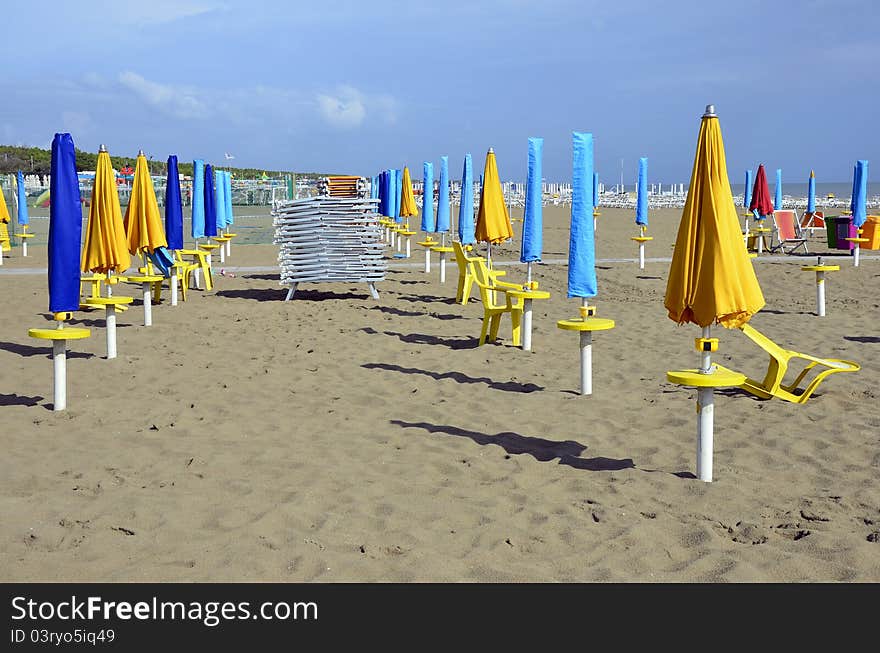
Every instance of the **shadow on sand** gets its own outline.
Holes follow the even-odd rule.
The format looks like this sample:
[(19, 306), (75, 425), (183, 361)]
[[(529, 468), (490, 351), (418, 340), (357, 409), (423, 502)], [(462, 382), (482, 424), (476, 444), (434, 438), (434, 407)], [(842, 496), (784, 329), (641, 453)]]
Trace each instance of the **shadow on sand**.
[(530, 393), (544, 390), (544, 387), (531, 383), (519, 383), (514, 381), (498, 382), (486, 377), (472, 377), (456, 371), (450, 372), (437, 372), (382, 363), (367, 363), (360, 366), (367, 369), (379, 369), (413, 375), (422, 375), (430, 377), (436, 380), (450, 379), (462, 384), (485, 384), (490, 388), (509, 392), (524, 393)]
[(579, 458), (580, 454), (586, 450), (586, 446), (571, 440), (561, 442), (523, 435), (513, 432), (501, 432), (493, 435), (446, 425), (438, 425), (422, 422), (407, 422), (399, 420), (391, 420), (392, 424), (405, 428), (419, 428), (428, 432), (467, 438), (481, 445), (488, 445), (492, 444), (500, 446), (510, 455), (527, 454), (542, 462), (549, 462), (559, 458), (558, 464), (565, 465), (585, 471), (616, 471), (636, 468), (632, 459), (614, 459), (602, 457), (588, 458)]
[[(24, 357), (38, 356), (42, 355), (49, 359), (52, 359), (52, 347), (38, 347), (12, 342), (0, 341), (0, 350), (8, 351)], [(73, 350), (67, 350), (67, 358), (93, 358), (95, 354), (84, 352), (80, 352)]]
[(385, 335), (396, 337), (403, 342), (414, 344), (441, 345), (454, 350), (469, 349), (473, 349), (478, 346), (479, 338), (473, 338), (455, 339), (414, 333), (406, 334), (390, 331), (384, 331), (380, 332), (370, 327), (364, 327), (358, 330), (368, 334), (376, 334), (381, 333)]

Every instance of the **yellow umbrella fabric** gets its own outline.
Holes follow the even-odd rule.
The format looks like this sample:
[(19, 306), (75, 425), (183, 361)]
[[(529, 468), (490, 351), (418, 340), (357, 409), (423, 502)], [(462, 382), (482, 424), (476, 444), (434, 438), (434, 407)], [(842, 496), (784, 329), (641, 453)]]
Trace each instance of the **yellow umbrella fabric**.
[(151, 253), (158, 247), (167, 247), (167, 242), (161, 220), (155, 193), (146, 158), (144, 154), (140, 153), (137, 158), (131, 196), (124, 219), (129, 252), (133, 254), (137, 253), (144, 249)]
[(504, 199), (497, 168), (497, 164), (494, 152), (491, 147), (487, 154), (484, 170), (479, 209), (475, 230), (475, 237), (477, 242), (486, 242), (492, 244), (499, 244), (513, 237), (513, 231), (508, 212)]
[(670, 319), (680, 324), (690, 322), (706, 328), (716, 322), (730, 329), (743, 325), (764, 306), (765, 302), (742, 237), (736, 209), (729, 183), (723, 142), (718, 119), (710, 105), (702, 119), (695, 158), (687, 199), (680, 224), (669, 274), (664, 304)]
[(3, 251), (10, 251), (11, 249), (7, 225), (10, 221), (10, 217), (2, 190), (0, 190), (0, 245), (3, 249)]
[(400, 213), (400, 217), (410, 217), (418, 215), (418, 210), (415, 199), (409, 170), (406, 166), (403, 171), (403, 175), (401, 196)]
[(121, 273), (130, 268), (131, 258), (127, 248), (127, 243), (115, 179), (109, 154), (105, 151), (99, 151), (82, 256), (82, 271), (106, 273), (110, 272)]

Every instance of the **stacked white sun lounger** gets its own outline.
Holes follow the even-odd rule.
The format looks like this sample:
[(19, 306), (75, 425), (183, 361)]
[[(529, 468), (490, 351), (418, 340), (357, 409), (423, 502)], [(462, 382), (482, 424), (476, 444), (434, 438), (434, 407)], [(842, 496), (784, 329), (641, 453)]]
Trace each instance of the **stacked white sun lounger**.
[(377, 210), (378, 200), (319, 196), (304, 199), (283, 201), (277, 204), (273, 212), (275, 232), (274, 242), (279, 245), (280, 284), (290, 287), (286, 300), (291, 299), (299, 282), (367, 282), (372, 297), (379, 298), (374, 283), (384, 279), (387, 267), (383, 256), (384, 246), (380, 239), (381, 231)]

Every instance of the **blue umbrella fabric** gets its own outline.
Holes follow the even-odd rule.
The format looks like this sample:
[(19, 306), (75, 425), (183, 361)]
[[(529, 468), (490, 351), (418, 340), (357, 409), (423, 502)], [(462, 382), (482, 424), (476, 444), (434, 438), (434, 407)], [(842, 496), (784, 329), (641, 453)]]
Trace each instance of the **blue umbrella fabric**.
[(816, 213), (816, 197), (815, 180), (815, 176), (812, 170), (808, 182), (808, 196), (807, 211), (810, 213)]
[(751, 194), (753, 183), (752, 184), (753, 176), (753, 170), (747, 170), (745, 180), (745, 187), (743, 197), (743, 207), (747, 209), (751, 202)]
[(402, 188), (402, 177), (403, 169), (394, 169), (394, 191), (393, 195), (394, 205), (394, 217), (397, 222), (401, 222), (402, 220), (400, 213)]
[(183, 219), (178, 167), (178, 159), (176, 155), (169, 155), (167, 163), (167, 171), (165, 202), (165, 232), (169, 250), (183, 249)]
[(458, 221), (458, 229), (459, 241), (464, 245), (475, 244), (474, 199), (473, 185), (472, 158), (469, 152), (464, 159), (461, 187)]
[(593, 156), (593, 133), (573, 132), (573, 165), (572, 198), (568, 272), (568, 298), (576, 297), (587, 298), (597, 296), (597, 281), (595, 267), (595, 247), (591, 183), (594, 169)]
[(379, 176), (371, 176), (371, 190), (370, 199), (379, 199)]
[(543, 221), (542, 208), (542, 166), (543, 138), (532, 137), (528, 138), (528, 167), (520, 260), (523, 264), (542, 260), (542, 227)]
[(51, 148), (50, 187), (50, 215), (48, 241), (48, 264), (49, 310), (54, 313), (78, 311), (80, 304), (80, 265), (82, 226), (82, 213), (73, 139), (69, 133), (55, 133)]
[(852, 215), (852, 222), (855, 227), (861, 228), (865, 222), (867, 217), (866, 204), (867, 194), (868, 160), (859, 160), (856, 167)]
[(423, 162), (423, 195), (422, 212), (420, 229), (426, 233), (434, 233), (438, 230), (434, 214), (433, 195), (434, 184), (433, 167), (433, 163), (429, 162)]
[(27, 200), (23, 173), (20, 169), (17, 173), (17, 196), (18, 200), (17, 213), (17, 220), (18, 224), (23, 226), (29, 224), (29, 217), (27, 205)]
[(224, 172), (219, 170), (214, 173), (214, 178), (215, 218), (215, 223), (216, 235), (222, 232), (226, 224), (226, 212), (225, 189)]
[(389, 170), (385, 170), (380, 173), (380, 193), (379, 197), (380, 201), (380, 213), (384, 216), (391, 218), (392, 215), (390, 199), (392, 191), (392, 181)]
[(193, 160), (193, 182), (191, 208), (191, 235), (194, 240), (205, 237), (205, 211), (204, 190), (205, 174), (204, 161), (200, 159)]
[(224, 174), (225, 189), (224, 196), (226, 203), (226, 224), (227, 226), (234, 224), (234, 218), (232, 204), (232, 197), (231, 174), (233, 173), (226, 171)]
[(782, 170), (777, 168), (776, 173), (776, 182), (774, 194), (774, 210), (781, 210), (783, 206), (782, 174)]
[(599, 206), (599, 175), (596, 171), (593, 174), (593, 203), (594, 209)]
[(648, 190), (647, 186), (648, 168), (648, 157), (640, 157), (639, 162), (637, 193), (637, 205), (635, 221), (637, 225), (644, 226), (648, 226)]
[(204, 235), (209, 238), (217, 235), (216, 219), (217, 215), (217, 211), (214, 187), (214, 179), (212, 166), (206, 163), (204, 178), (204, 210), (205, 214)]
[(451, 228), (450, 205), (449, 185), (448, 156), (441, 156), (438, 203), (437, 211), (436, 226), (437, 232), (448, 232)]

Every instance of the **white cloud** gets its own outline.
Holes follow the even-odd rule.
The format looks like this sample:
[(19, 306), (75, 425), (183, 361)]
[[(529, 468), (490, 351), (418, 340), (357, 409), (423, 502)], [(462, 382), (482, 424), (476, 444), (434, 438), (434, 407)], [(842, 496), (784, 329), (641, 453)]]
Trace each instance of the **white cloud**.
[(209, 112), (207, 106), (189, 89), (150, 81), (138, 74), (130, 71), (125, 71), (118, 76), (119, 82), (149, 104), (164, 112), (179, 118), (189, 118), (196, 119), (205, 118)]
[(390, 124), (395, 124), (397, 117), (396, 101), (389, 95), (368, 95), (350, 86), (340, 86), (333, 95), (325, 94), (317, 94), (316, 100), (320, 114), (323, 120), (330, 125), (338, 128), (349, 129), (360, 126), (370, 116), (375, 116)]

